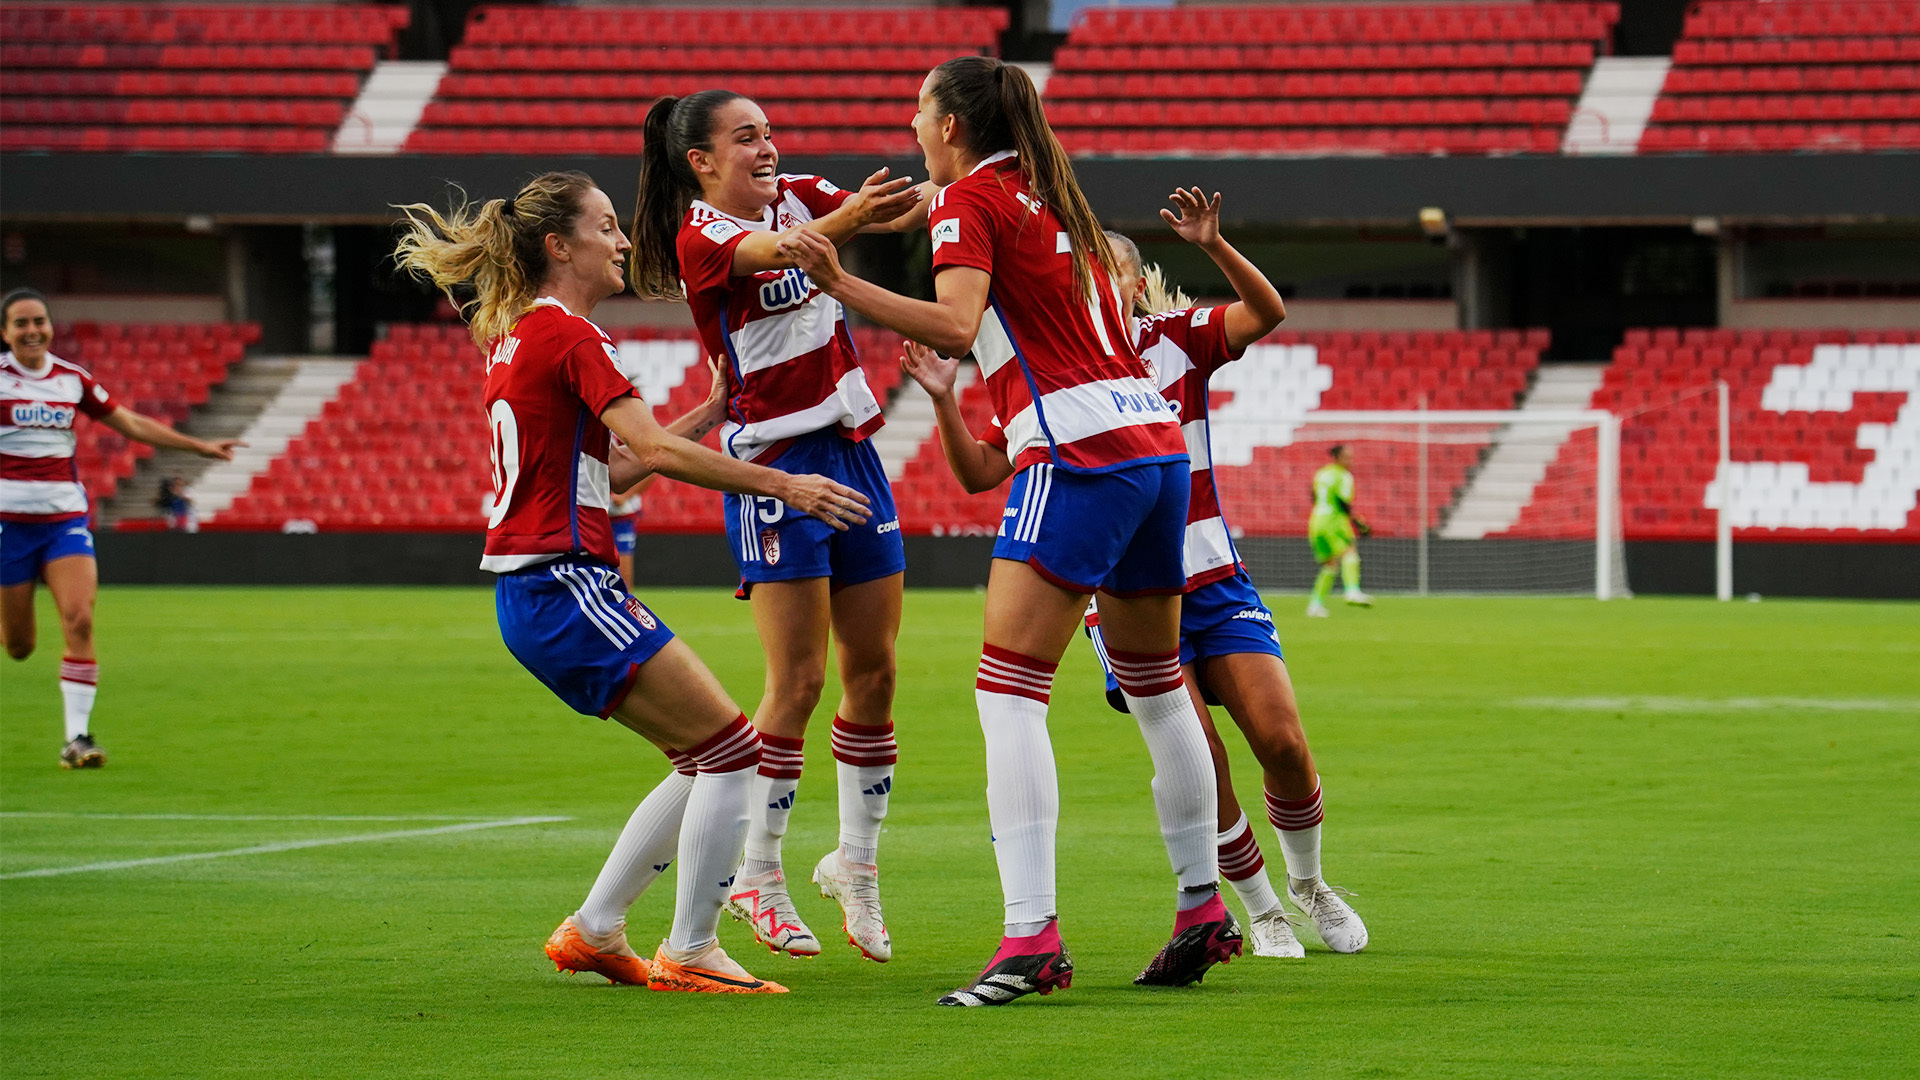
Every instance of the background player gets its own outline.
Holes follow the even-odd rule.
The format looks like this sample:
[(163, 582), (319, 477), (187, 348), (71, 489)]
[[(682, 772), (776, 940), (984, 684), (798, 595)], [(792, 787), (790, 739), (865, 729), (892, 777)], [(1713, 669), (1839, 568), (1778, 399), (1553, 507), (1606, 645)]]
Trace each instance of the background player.
[[(657, 474), (649, 473), (632, 487), (615, 493), (609, 512), (620, 575), (629, 591), (635, 590), (634, 560), (637, 543), (637, 527), (643, 512), (643, 494), (657, 478)], [(727, 384), (724, 366), (709, 358), (708, 365), (712, 378), (709, 395), (694, 412), (667, 426), (668, 432), (697, 441), (725, 420)], [(622, 365), (621, 370), (635, 386), (636, 395), (640, 390), (637, 374)]]
[(220, 460), (231, 460), (237, 440), (201, 441), (116, 403), (86, 370), (48, 352), (55, 331), (46, 298), (33, 289), (16, 289), (0, 300), (0, 328), (9, 352), (0, 358), (0, 639), (11, 658), (22, 661), (34, 652), (37, 635), (34, 596), (37, 580), (45, 580), (59, 615), (65, 647), (60, 673), (67, 737), (59, 758), (63, 769), (103, 767), (107, 757), (92, 739), (90, 718), (97, 691), (98, 667), (92, 634), (98, 578), (93, 539), (88, 526), (89, 500), (74, 463), (76, 421), (81, 413), (133, 440), (154, 446), (182, 449)]
[(782, 470), (831, 475), (873, 498), (872, 520), (838, 531), (786, 510), (778, 500), (729, 494), (724, 501), (726, 528), (767, 661), (766, 690), (753, 719), (766, 745), (753, 797), (745, 861), (728, 905), (770, 948), (796, 955), (817, 955), (821, 946), (792, 903), (780, 852), (801, 775), (805, 729), (823, 691), (831, 636), (843, 691), (833, 724), (841, 842), (814, 867), (814, 884), (841, 904), (847, 938), (870, 960), (890, 960), (891, 945), (879, 902), (877, 852), (897, 759), (892, 710), (905, 557), (889, 483), (869, 436), (883, 424), (882, 411), (861, 370), (839, 304), (818, 291), (777, 247), (783, 231), (805, 225), (840, 244), (867, 227), (906, 228), (923, 219), (925, 192), (876, 172), (856, 194), (815, 176), (781, 174), (767, 117), (751, 99), (726, 90), (711, 90), (657, 101), (648, 113), (636, 219), (635, 291), (652, 299), (686, 298), (708, 354), (728, 358), (730, 391), (723, 447), (731, 456)]
[[(1053, 676), (1091, 594), (1099, 592), (1121, 683), (1155, 763), (1154, 800), (1177, 883), (1174, 936), (1136, 982), (1185, 985), (1240, 951), (1240, 931), (1218, 896), (1212, 763), (1178, 664), (1178, 596), (1185, 583), (1179, 555), (1189, 496), (1185, 449), (1178, 426), (1127, 338), (1125, 315), (1111, 281), (1112, 255), (1026, 73), (994, 58), (969, 56), (937, 66), (922, 87), (913, 126), (934, 181), (945, 185), (929, 215), (937, 301), (910, 300), (843, 272), (830, 240), (803, 230), (787, 243), (817, 285), (856, 312), (950, 356), (974, 351), (998, 415), (1006, 420), (1014, 477), (987, 588), (983, 651), (975, 690), (986, 747), (989, 811), (1006, 904), (1006, 936), (978, 980), (939, 999), (945, 1005), (992, 1005), (1070, 985), (1072, 966), (1056, 924), (1054, 847), (1060, 796), (1045, 719)], [(943, 443), (972, 440), (943, 428)]]
[[(865, 496), (823, 477), (791, 475), (736, 461), (662, 430), (616, 365), (611, 340), (586, 318), (601, 299), (623, 290), (627, 243), (607, 196), (583, 173), (548, 173), (535, 179), (513, 197), (443, 216), (425, 205), (407, 207), (409, 222), (395, 261), (450, 293), (471, 286), (474, 298), (464, 306), (475, 341), (489, 344), (484, 398), (491, 428), (495, 501), (482, 566), (498, 574), (496, 609), (504, 641), (524, 666), (578, 712), (615, 718), (670, 754), (677, 770), (635, 810), (583, 906), (554, 931), (546, 951), (561, 969), (588, 970), (657, 989), (733, 993), (783, 993), (783, 987), (754, 978), (728, 957), (717, 941), (717, 920), (745, 838), (747, 792), (760, 755), (758, 735), (697, 656), (620, 584), (607, 511), (612, 487), (628, 488), (651, 471), (703, 486), (770, 497), (832, 523), (865, 520)], [(680, 864), (672, 929), (649, 965), (626, 945), (624, 911), (676, 850)], [(626, 445), (613, 452), (610, 431)]]
[(1320, 570), (1315, 579), (1306, 613), (1309, 617), (1327, 617), (1329, 613), (1325, 604), (1337, 568), (1342, 578), (1346, 604), (1370, 608), (1373, 599), (1359, 588), (1359, 558), (1355, 537), (1370, 534), (1370, 527), (1353, 509), (1354, 479), (1351, 470), (1352, 454), (1345, 445), (1334, 445), (1329, 452), (1332, 460), (1317, 470), (1313, 478), (1313, 505), (1308, 524), (1309, 540)]

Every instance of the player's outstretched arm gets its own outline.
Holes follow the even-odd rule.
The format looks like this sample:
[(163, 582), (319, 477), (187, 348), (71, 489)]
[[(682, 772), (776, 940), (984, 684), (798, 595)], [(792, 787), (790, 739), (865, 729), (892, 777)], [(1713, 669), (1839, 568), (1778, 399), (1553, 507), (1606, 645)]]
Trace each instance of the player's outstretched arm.
[(103, 418), (102, 422), (127, 438), (157, 447), (187, 450), (205, 457), (226, 461), (233, 460), (233, 449), (247, 445), (239, 440), (228, 439), (208, 442), (181, 433), (166, 424), (122, 406)]
[(792, 231), (781, 240), (781, 247), (822, 291), (865, 317), (947, 356), (959, 356), (972, 349), (986, 305), (991, 276), (986, 271), (962, 266), (947, 267), (935, 276), (936, 301), (930, 302), (908, 298), (844, 272), (834, 246), (827, 238), (804, 227)]
[(954, 389), (959, 363), (958, 359), (941, 356), (917, 342), (903, 342), (902, 370), (927, 391), (935, 406), (937, 427), (948, 464), (959, 483), (969, 494), (992, 490), (1013, 473), (1011, 462), (998, 448), (975, 438), (968, 428)]
[[(918, 209), (921, 223), (925, 221), (924, 203), (931, 198), (908, 177), (887, 180), (889, 170), (883, 167), (870, 176), (864, 184), (837, 209), (797, 229), (809, 229), (827, 237), (834, 245), (843, 244), (870, 227), (891, 229), (894, 222)], [(784, 269), (795, 265), (792, 257), (781, 249), (782, 241), (796, 229), (783, 232), (751, 232), (735, 246), (731, 273), (741, 276), (772, 269)]]
[(1219, 234), (1220, 194), (1216, 192), (1210, 200), (1197, 188), (1176, 190), (1170, 197), (1178, 212), (1163, 208), (1160, 215), (1182, 238), (1202, 248), (1223, 272), (1240, 300), (1227, 308), (1224, 326), (1228, 347), (1235, 356), (1273, 330), (1286, 316), (1284, 303), (1277, 290), (1261, 271)]
[(790, 474), (734, 459), (668, 432), (654, 420), (650, 407), (632, 394), (619, 397), (600, 414), (601, 421), (622, 440), (643, 470), (715, 490), (772, 497), (844, 531), (850, 523), (864, 523), (871, 515), (868, 496), (822, 476)]

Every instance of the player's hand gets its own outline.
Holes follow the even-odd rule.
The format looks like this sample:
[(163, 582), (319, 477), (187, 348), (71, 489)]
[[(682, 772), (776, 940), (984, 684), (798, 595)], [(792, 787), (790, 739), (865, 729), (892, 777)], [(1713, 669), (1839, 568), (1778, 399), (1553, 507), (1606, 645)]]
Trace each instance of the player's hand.
[(778, 251), (781, 256), (792, 260), (821, 291), (830, 295), (846, 276), (839, 260), (836, 246), (822, 234), (804, 227), (788, 231), (779, 242)]
[(943, 399), (952, 393), (957, 380), (959, 359), (940, 356), (933, 349), (906, 339), (903, 343), (904, 355), (900, 358), (901, 370), (916, 382), (936, 401)]
[(1353, 521), (1356, 534), (1361, 537), (1365, 537), (1370, 535), (1372, 530), (1369, 524), (1362, 519), (1356, 518)]
[(213, 442), (201, 442), (199, 446), (195, 447), (195, 452), (200, 456), (229, 462), (233, 460), (235, 449), (247, 446), (245, 441), (230, 439)]
[(871, 517), (870, 501), (866, 495), (821, 475), (808, 474), (790, 476), (786, 492), (781, 495), (783, 503), (829, 524), (838, 530), (844, 531), (852, 524), (862, 524)]
[(721, 357), (708, 357), (705, 361), (709, 369), (711, 378), (709, 393), (701, 406), (703, 429), (709, 430), (725, 419), (729, 387), (729, 373)]
[(1182, 238), (1194, 244), (1204, 246), (1219, 239), (1219, 219), (1221, 195), (1216, 191), (1210, 201), (1198, 186), (1190, 189), (1177, 189), (1169, 197), (1179, 212), (1163, 208), (1159, 214)]
[(883, 166), (870, 176), (861, 187), (845, 204), (861, 227), (889, 222), (912, 210), (924, 196), (910, 176), (887, 180), (890, 170)]

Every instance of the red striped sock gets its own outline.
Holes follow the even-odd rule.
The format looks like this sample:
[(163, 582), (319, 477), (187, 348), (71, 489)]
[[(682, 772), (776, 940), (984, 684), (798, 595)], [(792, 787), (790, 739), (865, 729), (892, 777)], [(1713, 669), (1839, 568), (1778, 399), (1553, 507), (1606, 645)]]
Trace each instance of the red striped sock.
[(1265, 866), (1263, 855), (1246, 818), (1243, 814), (1234, 828), (1222, 834), (1218, 844), (1218, 858), (1220, 873), (1231, 882), (1240, 882), (1263, 873)]
[(898, 752), (894, 734), (894, 726), (891, 722), (881, 725), (855, 725), (835, 716), (831, 731), (833, 755), (837, 761), (860, 767), (890, 766), (896, 764)]
[(729, 773), (756, 767), (761, 761), (761, 738), (742, 713), (711, 737), (684, 753), (694, 760), (700, 773)]
[(61, 681), (97, 686), (98, 676), (98, 663), (94, 660), (86, 660), (69, 657), (62, 657), (59, 676)]
[(683, 775), (692, 776), (697, 773), (697, 765), (692, 757), (681, 751), (668, 749), (665, 752), (675, 771)]
[(1178, 651), (1163, 653), (1134, 653), (1110, 648), (1106, 651), (1116, 679), (1125, 695), (1137, 698), (1150, 698), (1182, 689), (1183, 683)]
[(1280, 799), (1270, 791), (1265, 792), (1267, 810), (1270, 821), (1275, 828), (1282, 831), (1299, 831), (1314, 827), (1322, 823), (1324, 817), (1321, 788), (1317, 785), (1309, 797), (1297, 800)]
[(802, 774), (804, 739), (762, 734), (760, 738), (762, 748), (759, 763), (759, 775), (778, 780), (798, 780)]
[(1051, 688), (1058, 664), (1040, 660), (990, 644), (984, 644), (976, 682), (976, 690), (1027, 698), (1045, 704), (1049, 702)]

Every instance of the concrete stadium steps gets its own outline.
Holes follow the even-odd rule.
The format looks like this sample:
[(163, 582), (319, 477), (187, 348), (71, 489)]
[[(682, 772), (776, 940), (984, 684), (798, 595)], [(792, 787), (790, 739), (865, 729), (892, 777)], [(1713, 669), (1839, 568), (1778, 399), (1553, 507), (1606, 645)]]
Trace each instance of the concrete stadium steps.
[[(915, 458), (922, 446), (935, 437), (937, 422), (933, 401), (919, 383), (909, 378), (901, 382), (892, 401), (886, 409), (886, 425), (870, 439), (882, 461), (889, 479), (898, 482), (905, 473), (907, 464)], [(962, 394), (979, 380), (979, 370), (973, 363), (962, 363), (957, 372), (954, 393)]]
[[(1575, 428), (1564, 424), (1525, 423), (1506, 426), (1495, 435), (1494, 445), (1469, 482), (1439, 533), (1441, 539), (1479, 539), (1512, 528)], [(1561, 411), (1586, 409), (1603, 380), (1606, 365), (1597, 363), (1552, 363), (1540, 365), (1534, 385), (1517, 411)]]
[(1672, 63), (1668, 57), (1598, 57), (1567, 128), (1561, 152), (1571, 155), (1635, 155), (1640, 139), (1649, 121)]
[(449, 66), (444, 62), (422, 61), (383, 61), (377, 65), (346, 114), (334, 137), (332, 149), (336, 154), (393, 154), (399, 152), (418, 125), (427, 105), (435, 96)]
[(362, 360), (303, 357), (282, 357), (247, 362), (274, 365), (269, 370), (284, 373), (284, 382), (238, 436), (250, 445), (238, 451), (233, 462), (216, 463), (189, 484), (201, 520), (208, 520), (226, 509), (251, 486), (253, 478), (272, 463), (354, 376)]

